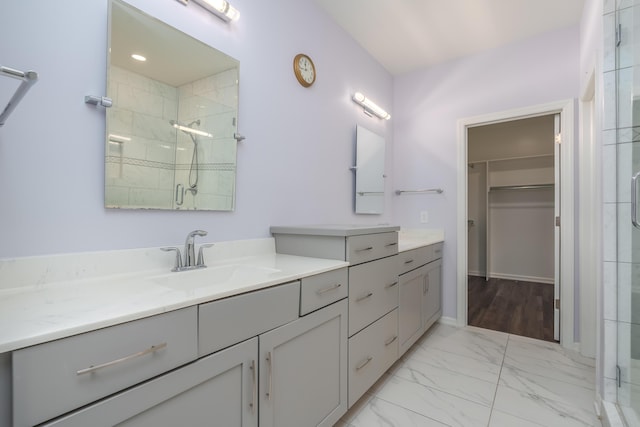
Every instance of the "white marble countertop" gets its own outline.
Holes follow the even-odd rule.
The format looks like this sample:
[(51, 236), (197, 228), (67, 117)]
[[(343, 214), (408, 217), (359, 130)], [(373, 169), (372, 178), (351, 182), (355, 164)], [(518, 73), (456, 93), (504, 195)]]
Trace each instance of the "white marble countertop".
[[(174, 255), (155, 248), (60, 255), (19, 259), (0, 260), (0, 353), (6, 352), (194, 305), (265, 288), (348, 266), (344, 261), (276, 254), (273, 239), (260, 239), (251, 241), (220, 242), (205, 251), (206, 257), (215, 261), (208, 264), (208, 268), (176, 273), (169, 271)], [(400, 229), (399, 234), (399, 252), (443, 241), (445, 236), (441, 230), (410, 230)]]
[(441, 242), (444, 242), (444, 234), (443, 230), (435, 229), (401, 229), (399, 232), (398, 248), (399, 252), (403, 252), (425, 246)]
[[(131, 274), (124, 274), (0, 289), (0, 354), (21, 348), (186, 307), (280, 284), (343, 267), (349, 264), (342, 261), (302, 257), (272, 253), (233, 259), (226, 259), (222, 262), (211, 264), (205, 269), (174, 273), (168, 269), (143, 271)], [(190, 281), (185, 287), (181, 280)]]

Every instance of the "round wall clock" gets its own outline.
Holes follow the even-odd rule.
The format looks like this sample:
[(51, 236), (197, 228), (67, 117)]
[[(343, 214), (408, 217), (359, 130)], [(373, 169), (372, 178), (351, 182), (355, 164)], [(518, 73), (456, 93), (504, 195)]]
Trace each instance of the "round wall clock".
[(294, 73), (298, 81), (302, 86), (306, 87), (310, 87), (315, 81), (316, 77), (316, 73), (315, 66), (312, 60), (308, 55), (303, 54), (299, 54), (295, 56), (293, 63)]

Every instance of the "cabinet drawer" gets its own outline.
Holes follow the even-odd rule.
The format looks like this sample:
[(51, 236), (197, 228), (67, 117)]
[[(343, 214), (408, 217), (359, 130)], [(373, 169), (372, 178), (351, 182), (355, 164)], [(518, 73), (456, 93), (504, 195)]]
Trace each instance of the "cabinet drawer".
[(442, 258), (443, 254), (443, 242), (442, 242), (431, 245), (430, 246), (430, 247), (432, 251), (432, 256), (430, 260), (430, 261)]
[(349, 336), (356, 333), (398, 306), (398, 289), (397, 256), (393, 256), (349, 268)]
[(195, 307), (183, 309), (19, 350), (13, 353), (13, 396), (14, 426), (32, 426), (177, 367), (197, 358), (197, 311)]
[(398, 246), (398, 232), (381, 233), (360, 235), (346, 237), (346, 260), (352, 265), (390, 256), (397, 254)]
[(114, 395), (46, 424), (40, 427), (63, 427), (160, 426), (200, 427), (213, 425), (229, 427), (257, 427), (257, 378), (255, 374), (258, 350), (258, 339), (254, 338), (209, 356)]
[(379, 378), (398, 358), (398, 310), (396, 309), (349, 339), (349, 408), (353, 405)]
[(298, 318), (300, 297), (300, 281), (290, 283), (200, 305), (198, 311), (199, 326), (198, 335), (198, 352), (200, 356), (206, 355), (285, 324)]
[(398, 255), (399, 259), (399, 267), (400, 271), (399, 274), (403, 274), (407, 272), (415, 269), (431, 261), (433, 255), (432, 246), (424, 246), (415, 249), (399, 253)]
[(341, 269), (336, 270), (301, 279), (300, 315), (304, 315), (323, 307), (348, 296), (348, 272), (346, 267)]

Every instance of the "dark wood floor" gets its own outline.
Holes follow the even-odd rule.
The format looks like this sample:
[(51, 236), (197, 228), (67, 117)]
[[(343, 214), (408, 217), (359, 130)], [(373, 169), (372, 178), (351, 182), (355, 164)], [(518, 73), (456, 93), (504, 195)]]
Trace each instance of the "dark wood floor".
[(488, 282), (484, 277), (468, 276), (468, 325), (515, 334), (548, 341), (554, 341), (553, 326), (553, 310), (554, 288), (553, 284), (547, 284), (491, 278)]

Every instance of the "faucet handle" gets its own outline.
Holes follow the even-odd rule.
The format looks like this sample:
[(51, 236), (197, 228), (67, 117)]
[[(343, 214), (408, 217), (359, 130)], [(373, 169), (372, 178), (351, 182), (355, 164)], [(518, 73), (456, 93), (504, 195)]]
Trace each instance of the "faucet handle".
[(207, 267), (204, 263), (204, 259), (203, 250), (204, 248), (208, 248), (214, 246), (213, 242), (208, 244), (202, 244), (199, 249), (198, 254), (197, 261), (196, 265), (198, 266)]
[(183, 267), (182, 262), (182, 258), (181, 253), (179, 248), (175, 247), (163, 247), (159, 249), (167, 252), (173, 251), (177, 252), (176, 253), (175, 265), (172, 271), (177, 271), (181, 269)]

